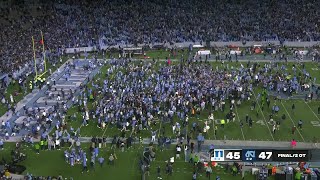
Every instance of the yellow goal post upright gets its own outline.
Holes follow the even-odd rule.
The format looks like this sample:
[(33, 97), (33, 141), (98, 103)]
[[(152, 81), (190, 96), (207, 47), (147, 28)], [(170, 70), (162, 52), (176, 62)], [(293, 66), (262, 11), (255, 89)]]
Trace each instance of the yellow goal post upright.
[(36, 81), (37, 79), (42, 77), (46, 74), (47, 70), (46, 55), (45, 51), (44, 38), (42, 30), (41, 33), (41, 38), (42, 50), (44, 65), (44, 72), (40, 74), (38, 73), (37, 64), (36, 54), (35, 43), (34, 37), (32, 36), (33, 52), (34, 58), (35, 74), (34, 80)]

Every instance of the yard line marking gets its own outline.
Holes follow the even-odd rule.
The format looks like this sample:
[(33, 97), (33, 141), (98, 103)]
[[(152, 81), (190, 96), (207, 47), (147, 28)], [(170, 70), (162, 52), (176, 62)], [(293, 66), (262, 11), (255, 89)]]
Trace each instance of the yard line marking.
[(315, 116), (320, 123), (320, 118), (318, 116), (312, 109), (309, 104), (305, 101), (304, 102), (309, 108)]
[(214, 139), (217, 140), (216, 134), (215, 131), (216, 131), (215, 126), (215, 120), (212, 120), (213, 128), (214, 135)]
[[(282, 105), (284, 108), (284, 109), (288, 115), (293, 125), (295, 126), (295, 124), (289, 113), (286, 108), (282, 102), (283, 101), (280, 101)], [(305, 142), (305, 140), (301, 133), (300, 132), (298, 128), (297, 129), (297, 130), (301, 137), (304, 142)]]
[[(79, 134), (80, 136), (79, 137), (81, 137), (81, 128), (83, 127), (83, 123), (82, 122), (80, 126), (76, 131), (79, 129)], [(70, 145), (69, 150), (73, 147), (73, 144), (71, 144), (71, 147)], [(78, 136), (78, 134), (76, 135)], [(75, 141), (74, 143), (76, 143)]]
[(273, 142), (275, 140), (271, 131), (266, 120), (263, 112), (258, 101), (257, 102), (257, 98), (253, 90), (252, 92), (255, 98), (256, 103), (257, 103), (260, 110), (262, 114), (263, 118), (265, 122), (269, 132), (271, 135)]
[(104, 137), (105, 134), (107, 129), (108, 129), (109, 124), (112, 124), (110, 123), (112, 122), (108, 123), (104, 131), (102, 136), (100, 137)]
[(160, 136), (162, 123), (162, 120), (160, 120), (160, 125), (158, 135), (158, 139)]
[[(215, 120), (212, 121), (212, 126), (213, 130), (212, 130), (214, 133), (214, 139), (216, 140), (217, 139), (215, 133), (216, 129), (215, 131)], [(210, 124), (211, 121), (208, 119), (200, 119), (202, 120), (197, 120), (201, 122), (204, 121), (208, 121), (209, 123), (207, 124)], [(187, 133), (188, 131), (188, 124), (186, 127)], [(210, 138), (209, 136), (209, 140), (212, 140)], [(215, 119), (218, 120), (220, 119)], [(210, 128), (211, 130), (211, 128), (209, 125)], [(208, 132), (209, 134), (209, 131)]]
[[(237, 117), (238, 121), (240, 122), (238, 123), (241, 123), (238, 113), (237, 109), (237, 105), (235, 105), (235, 110)], [(242, 127), (240, 127), (243, 139), (244, 141), (245, 139), (245, 138)]]
[(130, 137), (132, 137), (132, 135), (135, 131), (135, 127), (132, 127), (131, 134), (130, 132)]

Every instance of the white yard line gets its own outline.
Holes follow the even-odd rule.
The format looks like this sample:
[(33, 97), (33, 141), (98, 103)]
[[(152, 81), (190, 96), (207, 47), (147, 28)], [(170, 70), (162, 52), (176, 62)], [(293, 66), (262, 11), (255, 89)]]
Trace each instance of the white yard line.
[[(293, 120), (290, 115), (290, 114), (287, 110), (283, 103), (282, 104), (282, 100), (281, 103), (283, 107), (287, 114), (288, 114), (289, 118), (294, 126), (295, 126), (295, 124)], [(305, 140), (301, 133), (300, 132), (298, 128), (297, 130), (298, 132), (304, 142), (305, 142)]]
[(215, 130), (216, 132), (215, 127), (215, 118), (212, 122), (213, 126), (212, 124), (213, 127), (214, 137), (215, 140), (217, 140), (217, 138), (215, 134)]
[[(239, 122), (240, 123), (241, 123), (238, 113), (237, 109), (237, 105), (235, 103), (235, 110), (237, 118)], [(240, 127), (243, 139), (244, 141), (245, 139), (244, 133), (242, 127)]]
[(112, 122), (108, 123), (108, 124), (105, 129), (102, 136), (100, 137), (104, 137), (105, 134), (109, 126), (109, 124)]
[(160, 121), (160, 125), (158, 135), (158, 139), (160, 136), (162, 126), (162, 122), (163, 121), (159, 120)]
[[(215, 120), (213, 120), (212, 123), (212, 127), (213, 129), (212, 130), (214, 134), (214, 139), (217, 140), (217, 138), (215, 134), (215, 130), (216, 132), (215, 127)], [(198, 120), (200, 121), (204, 121), (208, 120), (209, 121), (209, 125), (210, 123), (209, 119), (204, 119), (202, 120)], [(211, 140), (210, 138), (209, 140)], [(218, 120), (218, 119), (217, 118), (217, 120)], [(210, 128), (211, 130), (211, 127)]]
[(271, 136), (273, 141), (275, 140), (271, 131), (269, 127), (266, 119), (262, 110), (258, 101), (257, 102), (257, 98), (253, 90), (252, 92), (255, 98), (256, 103), (257, 103), (259, 108), (261, 112), (266, 125)]
[[(83, 127), (83, 123), (82, 122), (79, 128), (80, 132), (79, 133), (80, 136), (77, 137), (82, 137), (81, 134), (81, 128)], [(74, 146), (71, 144), (69, 148), (70, 149)], [(76, 132), (78, 130), (77, 128)], [(78, 135), (78, 134), (77, 133), (77, 135)], [(74, 141), (74, 143), (75, 143), (75, 142)]]
[[(319, 122), (320, 122), (320, 119), (316, 113), (315, 113), (307, 102), (303, 100), (304, 102), (309, 108), (316, 117)], [(303, 72), (302, 71), (298, 66), (297, 68), (302, 74)]]
[(320, 118), (318, 116), (312, 109), (309, 104), (305, 101), (304, 102), (309, 108), (315, 116), (320, 123)]

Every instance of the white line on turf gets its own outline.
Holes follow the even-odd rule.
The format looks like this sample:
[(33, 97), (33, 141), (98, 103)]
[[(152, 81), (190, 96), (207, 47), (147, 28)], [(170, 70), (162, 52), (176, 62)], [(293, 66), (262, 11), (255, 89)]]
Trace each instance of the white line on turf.
[[(83, 127), (83, 123), (82, 122), (79, 128), (79, 132), (80, 130), (79, 134), (81, 137), (81, 128)], [(69, 148), (70, 149), (74, 146), (71, 144)], [(77, 128), (77, 130), (78, 130), (78, 129)], [(78, 134), (77, 133), (77, 135), (78, 135)]]
[(109, 122), (104, 131), (102, 136), (100, 137), (104, 137), (105, 134), (109, 126), (109, 124), (112, 122)]
[(315, 113), (307, 102), (303, 100), (304, 102), (309, 108), (312, 112), (319, 122), (320, 122), (320, 119), (316, 113)]
[[(237, 105), (235, 105), (235, 110), (237, 118), (239, 122), (240, 123), (241, 123), (237, 109)], [(244, 133), (242, 127), (240, 127), (243, 139), (244, 141), (245, 139)]]
[[(316, 117), (320, 123), (320, 119), (317, 115), (312, 109), (306, 101), (303, 102), (309, 107), (309, 108)], [(297, 69), (302, 73), (304, 72), (297, 66)]]
[[(292, 123), (295, 127), (295, 124), (293, 120), (290, 115), (290, 114), (287, 110), (283, 103), (282, 104), (282, 100), (281, 103), (284, 108), (284, 109), (288, 115), (290, 120), (291, 120)], [(298, 128), (297, 130), (298, 132), (304, 142), (305, 142), (305, 140), (301, 133), (300, 132)]]
[(158, 133), (158, 139), (160, 136), (162, 123), (162, 120), (160, 120), (159, 132)]
[(275, 140), (271, 131), (269, 127), (263, 112), (258, 101), (257, 102), (257, 98), (253, 90), (252, 92), (255, 98), (256, 103), (257, 103), (260, 110), (262, 114), (263, 118), (265, 122), (269, 132), (271, 136), (273, 141)]

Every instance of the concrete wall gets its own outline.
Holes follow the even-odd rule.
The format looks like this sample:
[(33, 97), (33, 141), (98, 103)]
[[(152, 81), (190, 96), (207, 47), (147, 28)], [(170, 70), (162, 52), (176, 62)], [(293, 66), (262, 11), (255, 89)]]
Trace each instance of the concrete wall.
[[(254, 45), (261, 45), (265, 46), (269, 44), (270, 43), (274, 45), (280, 45), (280, 41), (247, 41), (244, 45), (242, 41), (229, 42), (225, 42), (220, 41), (216, 42), (210, 42), (210, 46), (213, 47), (224, 47), (230, 45), (232, 45), (240, 47), (250, 47)], [(142, 44), (138, 44), (138, 48), (139, 47), (147, 46), (152, 47), (155, 45), (162, 45), (169, 48), (172, 47), (176, 47), (185, 48), (189, 47), (190, 44), (194, 45), (198, 45), (201, 44), (205, 46), (207, 44), (204, 42), (186, 42), (182, 43), (176, 43), (172, 45), (168, 43)], [(307, 42), (291, 41), (292, 42), (287, 41), (289, 42), (284, 42), (283, 44), (289, 47), (311, 47), (315, 45), (320, 45), (320, 41), (305, 41)], [(91, 52), (96, 50), (96, 47), (80, 47), (78, 48), (66, 48), (66, 53), (74, 53), (74, 49), (78, 52)], [(114, 45), (116, 46), (101, 46), (100, 49), (117, 48), (119, 48), (119, 45)], [(122, 47), (134, 47), (134, 45), (130, 44), (132, 45), (120, 45)]]

